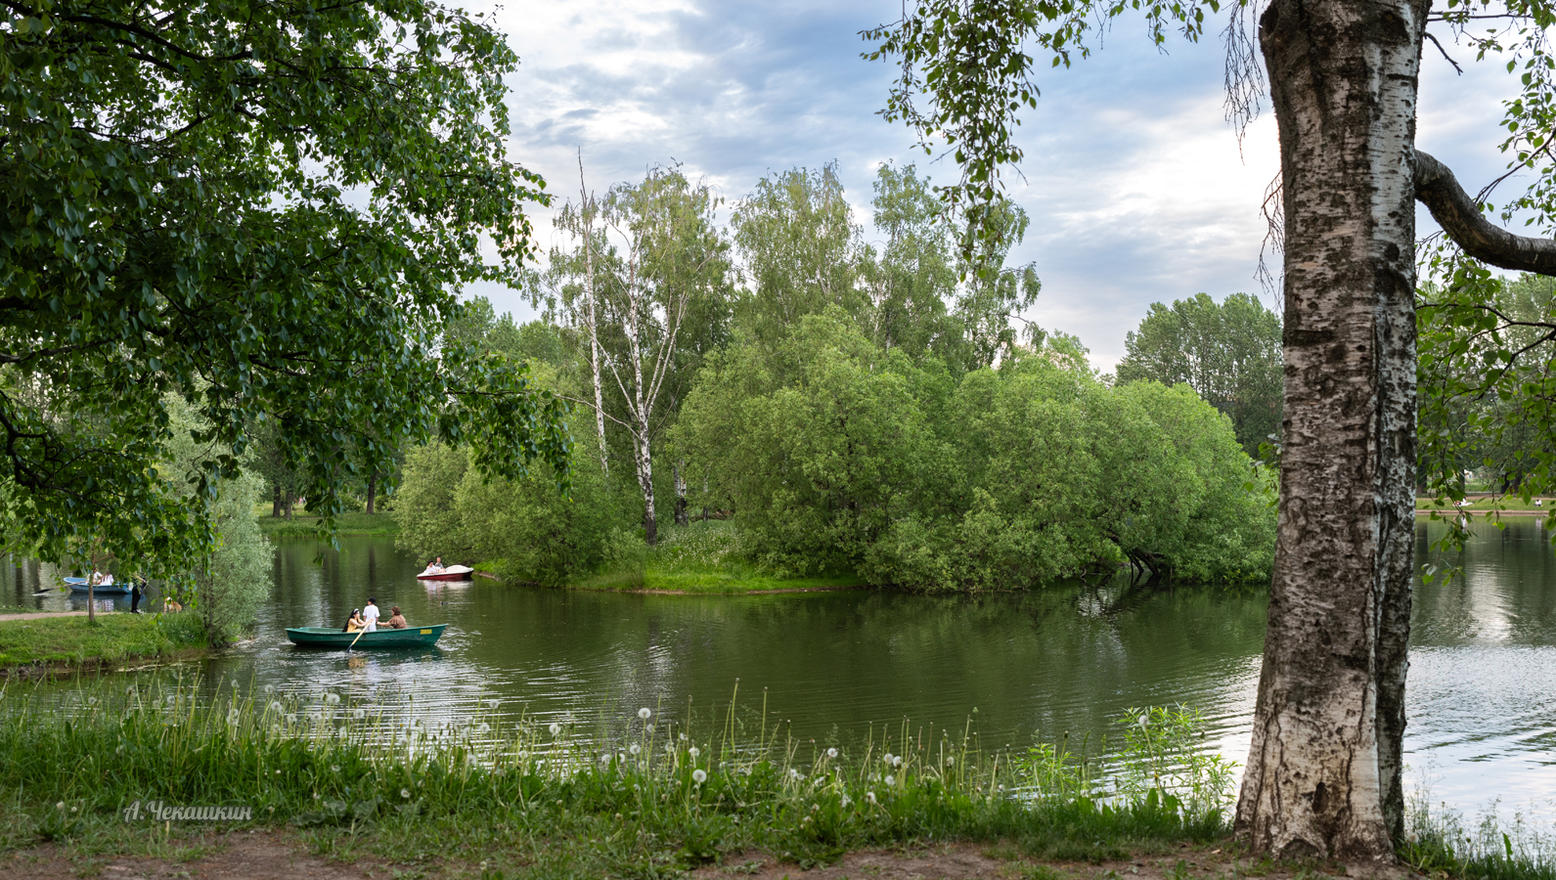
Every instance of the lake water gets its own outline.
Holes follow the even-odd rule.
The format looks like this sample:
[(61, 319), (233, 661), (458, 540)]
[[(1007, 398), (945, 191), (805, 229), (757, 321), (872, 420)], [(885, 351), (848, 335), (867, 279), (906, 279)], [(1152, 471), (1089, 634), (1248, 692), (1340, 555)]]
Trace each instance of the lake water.
[[(1184, 703), (1205, 713), (1211, 742), (1238, 763), (1246, 758), (1266, 613), (1264, 590), (1098, 591), (1071, 589), (976, 598), (845, 592), (727, 597), (656, 596), (566, 592), (502, 585), (483, 579), (462, 583), (417, 582), (418, 564), (386, 539), (344, 538), (339, 553), (302, 539), (277, 544), (274, 587), (254, 640), (184, 668), (214, 688), (221, 679), (305, 694), (327, 689), (370, 705), (438, 722), (461, 718), (495, 698), (506, 716), (583, 721), (623, 719), (642, 706), (711, 724), (738, 689), (741, 712), (753, 719), (765, 701), (768, 719), (802, 739), (860, 739), (873, 726), (962, 729), (970, 722), (985, 747), (1085, 737), (1094, 747), (1130, 707)], [(1500, 530), (1484, 525), (1460, 559), (1465, 578), (1417, 587), (1409, 681), (1407, 751), (1411, 787), (1427, 781), (1432, 798), (1473, 812), (1499, 796), (1504, 804), (1556, 821), (1556, 558), (1538, 522), (1525, 519)], [(285, 626), (339, 624), (370, 595), (386, 610), (400, 604), (411, 623), (449, 623), (437, 648), (409, 652), (317, 651), (294, 648), (285, 640)], [(85, 606), (81, 597), (31, 595), (56, 574), (47, 566), (26, 562), (0, 568), (0, 602), (56, 608)], [(1425, 562), (1432, 526), (1417, 526), (1418, 554)], [(128, 599), (103, 600), (102, 608), (127, 606)]]

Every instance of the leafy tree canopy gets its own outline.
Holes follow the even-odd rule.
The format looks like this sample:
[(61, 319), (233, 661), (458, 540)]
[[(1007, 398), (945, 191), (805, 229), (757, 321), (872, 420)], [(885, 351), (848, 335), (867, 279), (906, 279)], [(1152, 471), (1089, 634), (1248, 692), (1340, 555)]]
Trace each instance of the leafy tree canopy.
[(1152, 304), (1137, 330), (1126, 334), (1126, 355), (1117, 368), (1119, 383), (1147, 380), (1169, 385), (1186, 384), (1232, 420), (1237, 439), (1250, 455), (1257, 455), (1259, 446), (1278, 432), (1282, 410), (1281, 320), (1255, 297), (1242, 293), (1230, 295), (1219, 305), (1203, 292), (1192, 298), (1176, 301), (1169, 307), (1161, 303)]
[[(301, 469), (299, 490), (328, 518), (340, 509), (335, 493), (343, 477), (380, 470), (406, 438), (470, 441), (477, 466), (516, 476), (537, 456), (564, 468), (569, 439), (560, 425), (561, 404), (528, 384), (523, 368), (439, 341), (442, 327), (459, 312), (457, 291), (470, 281), (511, 281), (530, 246), (525, 204), (544, 200), (540, 178), (505, 158), (504, 78), (518, 60), (486, 22), (423, 0), (367, 0), (322, 6), (297, 0), (228, 0), (152, 5), (122, 0), (6, 0), (0, 40), (0, 472), (19, 537), (45, 558), (58, 558), (82, 533), (104, 542), (122, 559), (169, 566), (212, 541), (203, 506), (214, 495), (215, 477), (232, 476), (257, 425), (275, 424), (287, 466)], [(164, 393), (187, 400), (203, 421), (200, 492), (181, 498), (153, 465), (171, 435)]]

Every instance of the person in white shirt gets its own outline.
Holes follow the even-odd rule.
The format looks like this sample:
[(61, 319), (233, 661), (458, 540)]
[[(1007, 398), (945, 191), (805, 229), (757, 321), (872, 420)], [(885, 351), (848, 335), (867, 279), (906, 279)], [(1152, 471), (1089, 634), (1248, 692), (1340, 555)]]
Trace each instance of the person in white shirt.
[(377, 606), (375, 598), (369, 597), (367, 603), (362, 612), (364, 623), (363, 630), (370, 632), (376, 631), (380, 612)]

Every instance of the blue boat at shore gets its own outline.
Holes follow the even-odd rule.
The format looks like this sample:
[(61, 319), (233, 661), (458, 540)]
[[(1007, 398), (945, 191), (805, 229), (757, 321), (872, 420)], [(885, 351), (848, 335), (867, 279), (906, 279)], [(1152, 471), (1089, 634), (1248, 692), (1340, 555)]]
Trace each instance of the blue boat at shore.
[(63, 580), (73, 593), (86, 593), (91, 592), (95, 595), (122, 595), (131, 593), (132, 585), (128, 582), (117, 582), (106, 584), (99, 584), (94, 587), (89, 587), (87, 577), (64, 577)]

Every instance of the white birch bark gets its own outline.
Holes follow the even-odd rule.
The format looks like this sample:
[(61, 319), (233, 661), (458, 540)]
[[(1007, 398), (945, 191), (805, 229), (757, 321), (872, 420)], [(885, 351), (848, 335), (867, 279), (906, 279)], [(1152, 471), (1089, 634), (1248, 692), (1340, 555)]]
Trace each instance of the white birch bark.
[(1267, 637), (1252, 740), (1235, 825), (1254, 851), (1289, 857), (1311, 855), (1378, 864), (1394, 860), (1390, 833), (1400, 822), (1399, 762), (1412, 569), (1414, 426), (1414, 144), (1417, 80), (1427, 2), (1331, 0), (1274, 0), (1261, 18), (1261, 37), (1281, 139), (1285, 219), (1285, 408), (1279, 524)]
[(587, 297), (585, 316), (589, 336), (591, 377), (593, 385), (595, 419), (599, 444), (599, 456), (602, 473), (609, 476), (608, 450), (606, 442), (598, 332), (598, 299), (593, 257), (593, 228), (594, 202), (589, 194), (585, 183), (580, 149), (579, 158), (580, 180), (580, 212), (583, 218)]

